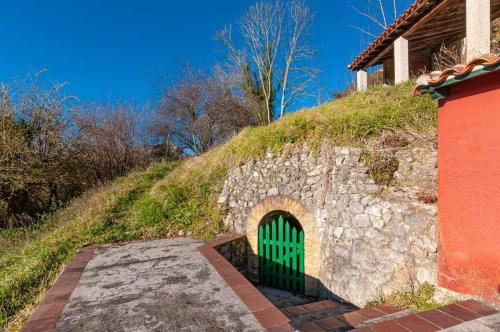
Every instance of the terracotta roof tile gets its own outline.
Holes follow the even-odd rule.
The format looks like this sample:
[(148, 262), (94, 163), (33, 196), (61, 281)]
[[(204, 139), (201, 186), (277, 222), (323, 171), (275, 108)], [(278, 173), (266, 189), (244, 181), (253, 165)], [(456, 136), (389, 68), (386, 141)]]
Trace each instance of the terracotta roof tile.
[(385, 44), (389, 44), (399, 37), (401, 33), (400, 29), (404, 25), (408, 26), (414, 24), (420, 18), (425, 15), (430, 8), (443, 1), (444, 0), (416, 0), (413, 4), (408, 7), (401, 15), (374, 40), (371, 44), (348, 65), (348, 69), (355, 70), (363, 66), (369, 57), (381, 46)]
[(417, 84), (413, 91), (413, 95), (417, 96), (421, 94), (421, 89), (427, 87), (439, 86), (447, 80), (451, 75), (458, 77), (468, 74), (472, 72), (476, 66), (482, 66), (485, 68), (495, 66), (500, 64), (500, 56), (497, 54), (487, 54), (482, 56), (471, 59), (468, 63), (464, 64), (458, 64), (451, 68), (441, 71), (435, 71), (428, 74), (421, 75), (417, 80)]

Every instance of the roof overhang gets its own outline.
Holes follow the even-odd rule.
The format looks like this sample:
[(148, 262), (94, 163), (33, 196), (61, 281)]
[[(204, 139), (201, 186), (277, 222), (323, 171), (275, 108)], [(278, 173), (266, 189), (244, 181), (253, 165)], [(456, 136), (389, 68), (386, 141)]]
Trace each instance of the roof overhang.
[[(384, 59), (392, 56), (393, 44), (397, 38), (402, 37), (408, 40), (410, 53), (416, 51), (441, 45), (443, 42), (452, 41), (465, 37), (466, 31), (465, 0), (417, 0), (401, 15), (358, 56), (347, 67), (352, 70), (360, 70), (381, 63)], [(500, 0), (491, 0), (491, 20), (493, 21), (500, 16)]]
[(425, 94), (430, 94), (433, 99), (441, 99), (447, 97), (447, 88), (450, 86), (463, 81), (494, 72), (500, 71), (500, 56), (491, 54), (475, 58), (465, 65), (459, 65), (440, 72), (434, 72), (428, 75), (423, 75), (417, 80), (421, 82), (415, 87), (413, 94), (417, 96)]

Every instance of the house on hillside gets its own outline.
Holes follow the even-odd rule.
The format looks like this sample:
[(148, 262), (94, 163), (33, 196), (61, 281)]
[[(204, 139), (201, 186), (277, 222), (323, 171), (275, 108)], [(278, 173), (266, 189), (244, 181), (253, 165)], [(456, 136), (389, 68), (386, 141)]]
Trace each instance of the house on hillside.
[[(383, 65), (383, 81), (388, 84), (395, 84), (403, 82), (425, 71), (441, 70), (439, 63), (443, 61), (447, 63), (468, 61), (477, 56), (497, 52), (499, 48), (500, 24), (500, 0), (417, 0), (383, 32), (362, 52), (348, 66), (349, 70), (357, 71), (357, 91), (364, 91), (368, 85), (368, 69), (377, 65)], [(457, 62), (454, 58), (460, 58)]]

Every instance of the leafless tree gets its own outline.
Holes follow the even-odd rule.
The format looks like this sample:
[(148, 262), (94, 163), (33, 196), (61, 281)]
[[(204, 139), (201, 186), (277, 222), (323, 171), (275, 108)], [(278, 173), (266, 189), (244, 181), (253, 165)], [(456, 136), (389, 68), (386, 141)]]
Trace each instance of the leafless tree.
[(245, 107), (226, 84), (215, 77), (212, 77), (198, 71), (186, 69), (182, 78), (164, 91), (162, 102), (157, 112), (157, 119), (152, 129), (158, 135), (171, 138), (172, 142), (183, 150), (196, 154), (204, 153), (211, 147), (226, 141), (230, 137), (246, 126), (252, 123), (251, 113)]
[(46, 80), (40, 72), (7, 84), (0, 84), (0, 228), (19, 225), (25, 225), (39, 220), (39, 215), (56, 208), (84, 190), (123, 174), (133, 168), (144, 166), (155, 158), (170, 156), (170, 145), (158, 144), (152, 145), (145, 126), (133, 105), (124, 103), (109, 106), (96, 104), (85, 107), (78, 106), (76, 98), (66, 95), (63, 88), (64, 84), (52, 83)]
[[(308, 95), (308, 88), (318, 73), (317, 69), (303, 65), (305, 62), (313, 56), (314, 52), (308, 41), (308, 34), (314, 15), (304, 0), (291, 0), (283, 3), (278, 0), (273, 1), (260, 1), (249, 7), (241, 19), (239, 25), (244, 42), (243, 46), (239, 48), (234, 44), (231, 34), (232, 28), (227, 26), (217, 34), (217, 38), (228, 48), (230, 57), (240, 70), (243, 83), (242, 85), (249, 89), (258, 91), (257, 96), (262, 96), (268, 124), (273, 120), (276, 95), (281, 94), (279, 109), (280, 115), (284, 114), (292, 102), (301, 96)], [(253, 73), (255, 73), (256, 82), (255, 83)]]
[(270, 124), (273, 114), (273, 97), (276, 93), (273, 84), (280, 49), (285, 27), (285, 13), (280, 2), (268, 2), (260, 1), (249, 8), (242, 18), (240, 23), (243, 36), (245, 40), (252, 60), (256, 67), (261, 86), (268, 118)]
[(314, 17), (310, 9), (304, 1), (294, 1), (288, 9), (289, 27), (287, 30), (289, 33), (288, 44), (285, 49), (285, 66), (283, 71), (281, 84), (282, 88), (281, 95), (280, 116), (283, 116), (289, 105), (300, 96), (310, 95), (308, 89), (320, 70), (316, 68), (301, 64), (304, 60), (312, 59), (315, 51), (307, 41), (307, 35)]
[(145, 166), (151, 161), (148, 152), (144, 143), (145, 139), (146, 128), (142, 128), (139, 117), (140, 113), (135, 104), (128, 102), (119, 102), (112, 104), (90, 104), (80, 108), (74, 112), (73, 119), (76, 129), (76, 133), (73, 139), (73, 149), (86, 166), (85, 176), (89, 182), (102, 182), (123, 174), (138, 166)]
[(251, 71), (249, 57), (245, 50), (237, 48), (232, 40), (232, 26), (225, 26), (222, 30), (217, 33), (216, 38), (220, 41), (228, 48), (230, 62), (224, 67), (220, 66), (216, 69), (225, 82), (229, 82), (229, 85), (235, 95), (241, 95), (243, 102), (247, 108), (252, 113), (255, 123), (259, 125), (269, 123), (269, 112), (270, 108), (266, 108), (266, 104), (274, 104), (274, 97), (266, 102), (260, 78), (260, 76)]
[[(66, 165), (65, 161), (68, 143), (65, 133), (67, 125), (62, 113), (68, 112), (68, 102), (69, 98), (62, 93), (63, 84), (54, 84), (41, 80), (40, 72), (22, 79), (14, 81), (10, 86), (3, 85), (0, 91), (0, 208), (0, 216), (18, 216), (16, 223), (22, 223), (22, 215), (32, 216), (48, 207), (52, 207), (59, 199), (60, 187), (71, 181), (71, 176), (66, 170)], [(7, 219), (0, 219), (0, 226), (8, 224)]]

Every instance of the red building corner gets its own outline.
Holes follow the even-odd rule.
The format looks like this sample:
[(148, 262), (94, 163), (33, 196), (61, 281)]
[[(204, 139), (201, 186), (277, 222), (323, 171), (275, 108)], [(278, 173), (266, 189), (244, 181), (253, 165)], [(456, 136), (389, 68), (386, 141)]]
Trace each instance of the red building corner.
[(438, 208), (440, 241), (438, 275), (438, 285), (462, 293), (476, 296), (493, 303), (500, 304), (500, 59), (497, 55), (475, 59), (465, 66), (455, 67), (454, 71), (444, 71), (437, 78), (415, 88), (416, 94), (429, 93), (439, 100), (438, 127)]

